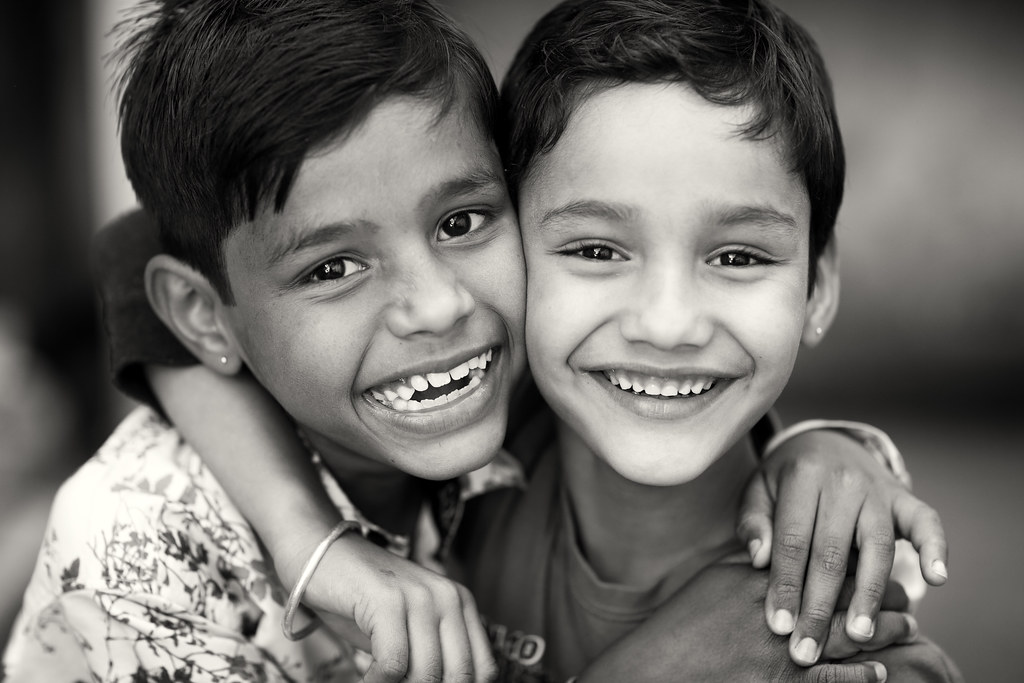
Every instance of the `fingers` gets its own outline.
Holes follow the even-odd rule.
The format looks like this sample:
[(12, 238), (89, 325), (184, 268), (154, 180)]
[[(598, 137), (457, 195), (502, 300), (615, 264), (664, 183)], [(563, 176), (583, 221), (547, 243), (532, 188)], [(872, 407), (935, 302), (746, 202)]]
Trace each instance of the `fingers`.
[[(795, 467), (790, 476), (783, 477), (779, 488), (772, 546), (769, 585), (765, 603), (766, 616), (770, 630), (779, 635), (789, 635), (795, 627), (795, 617), (799, 612), (804, 584), (804, 580), (819, 500), (819, 487), (806, 481), (813, 478), (804, 475), (800, 467)], [(814, 491), (814, 495), (807, 495), (809, 490)]]
[(867, 642), (856, 642), (847, 635), (845, 625), (846, 620), (844, 613), (838, 613), (833, 619), (829, 635), (821, 656), (827, 660), (845, 659), (861, 652), (871, 652), (894, 645), (913, 642), (918, 636), (918, 625), (913, 616), (902, 612), (882, 611), (877, 615), (875, 632)]
[[(404, 612), (404, 601), (399, 598), (398, 604), (391, 606), (383, 606), (379, 612), (369, 615), (364, 629), (370, 636), (370, 649), (374, 658), (364, 677), (365, 683), (396, 683), (404, 679), (409, 669), (409, 633), (406, 628)], [(388, 612), (391, 616), (378, 617), (380, 612)]]
[[(847, 481), (845, 475), (830, 482), (823, 495), (827, 495), (832, 503), (818, 508), (807, 575), (798, 620), (790, 641), (791, 656), (797, 664), (808, 665), (816, 662), (829, 632), (838, 597), (845, 581), (859, 507), (847, 504), (835, 504), (836, 500), (844, 502), (842, 490), (856, 491), (856, 487)], [(850, 503), (858, 502), (851, 498)]]
[(821, 664), (802, 671), (797, 677), (788, 677), (789, 680), (795, 680), (807, 683), (884, 683), (887, 679), (887, 672), (884, 666), (878, 662), (860, 662), (847, 664)]
[(922, 574), (927, 582), (935, 586), (943, 585), (948, 577), (948, 549), (944, 529), (938, 513), (932, 508), (918, 499), (908, 492), (903, 492), (894, 500), (893, 508), (899, 533), (910, 541), (919, 554)]
[(855, 580), (856, 588), (849, 605), (846, 632), (853, 641), (866, 642), (874, 635), (876, 617), (881, 607), (892, 568), (895, 551), (895, 538), (891, 516), (888, 511), (867, 503), (861, 513), (857, 541), (859, 552)]
[(461, 585), (457, 585), (463, 605), (463, 616), (467, 631), (475, 675), (477, 681), (493, 681), (497, 676), (498, 670), (493, 655), (491, 644), (473, 598), (468, 589)]
[(407, 673), (408, 680), (429, 683), (441, 683), (444, 675), (445, 653), (450, 657), (455, 656), (450, 642), (448, 654), (442, 648), (442, 629), (446, 641), (459, 636), (453, 632), (450, 625), (445, 629), (445, 619), (439, 618), (432, 605), (429, 594), (422, 590), (407, 590), (408, 606), (406, 617), (409, 635), (409, 667)]
[(771, 554), (772, 534), (772, 518), (774, 505), (763, 473), (759, 472), (750, 479), (746, 487), (740, 509), (737, 527), (737, 536), (748, 550), (754, 567), (760, 569), (768, 566)]

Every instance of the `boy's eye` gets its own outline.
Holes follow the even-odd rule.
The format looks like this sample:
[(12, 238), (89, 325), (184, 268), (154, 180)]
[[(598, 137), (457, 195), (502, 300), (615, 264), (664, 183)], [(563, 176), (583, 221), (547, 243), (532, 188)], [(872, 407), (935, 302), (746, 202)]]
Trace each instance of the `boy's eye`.
[(606, 246), (592, 246), (580, 250), (580, 255), (584, 258), (603, 261), (612, 260), (615, 254), (612, 249)]
[(623, 256), (614, 248), (605, 244), (598, 243), (590, 244), (580, 244), (570, 245), (561, 251), (562, 254), (570, 256), (577, 256), (587, 260), (596, 261), (618, 261), (625, 260)]
[(366, 265), (349, 258), (338, 257), (326, 261), (318, 265), (309, 276), (309, 281), (320, 282), (341, 279), (366, 269)]
[(712, 265), (728, 266), (735, 267), (745, 267), (755, 265), (771, 263), (770, 259), (744, 250), (734, 250), (724, 252), (712, 258)]
[(445, 241), (464, 236), (482, 227), (486, 220), (486, 216), (482, 213), (474, 211), (460, 211), (444, 219), (439, 226), (437, 236), (439, 241)]

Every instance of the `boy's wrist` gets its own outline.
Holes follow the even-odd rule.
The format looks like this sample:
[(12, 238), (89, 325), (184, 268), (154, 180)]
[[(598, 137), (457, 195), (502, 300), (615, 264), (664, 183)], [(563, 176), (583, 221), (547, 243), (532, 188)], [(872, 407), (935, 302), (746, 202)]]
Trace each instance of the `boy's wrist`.
[(895, 477), (909, 489), (911, 485), (911, 479), (901, 453), (887, 433), (871, 424), (845, 420), (814, 419), (798, 422), (776, 433), (766, 445), (762, 453), (762, 458), (767, 458), (785, 442), (801, 434), (816, 430), (825, 430), (838, 431), (845, 434), (859, 443), (880, 463), (884, 465)]

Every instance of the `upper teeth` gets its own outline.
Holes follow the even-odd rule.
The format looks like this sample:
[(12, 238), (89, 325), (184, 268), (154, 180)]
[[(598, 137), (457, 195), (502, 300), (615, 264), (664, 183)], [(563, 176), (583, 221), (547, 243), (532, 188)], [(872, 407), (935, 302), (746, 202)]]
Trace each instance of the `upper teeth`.
[[(397, 410), (414, 411), (444, 404), (470, 391), (479, 385), (489, 363), (492, 359), (492, 349), (471, 358), (446, 371), (412, 375), (406, 378), (372, 388), (370, 393), (379, 402)], [(460, 380), (466, 378), (472, 370), (476, 372), (467, 385), (436, 398), (419, 401), (411, 399), (415, 393), (427, 390), (430, 387), (440, 388), (448, 385), (454, 380)]]
[(698, 377), (686, 379), (679, 379), (661, 378), (636, 374), (621, 370), (609, 370), (604, 373), (611, 383), (618, 386), (623, 390), (631, 390), (635, 393), (641, 393), (653, 396), (673, 397), (679, 395), (695, 395), (711, 390), (717, 379), (713, 377)]

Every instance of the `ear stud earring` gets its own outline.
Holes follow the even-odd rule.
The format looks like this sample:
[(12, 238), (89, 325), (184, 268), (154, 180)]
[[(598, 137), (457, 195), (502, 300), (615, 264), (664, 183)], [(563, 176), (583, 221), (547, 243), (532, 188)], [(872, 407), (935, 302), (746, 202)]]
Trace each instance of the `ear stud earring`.
[(821, 335), (823, 334), (823, 329), (820, 327), (816, 327), (815, 329), (815, 333), (820, 336)]
[[(225, 356), (221, 356), (219, 360), (222, 365), (227, 365), (229, 359)], [(819, 335), (820, 333), (820, 327), (819, 329)]]

